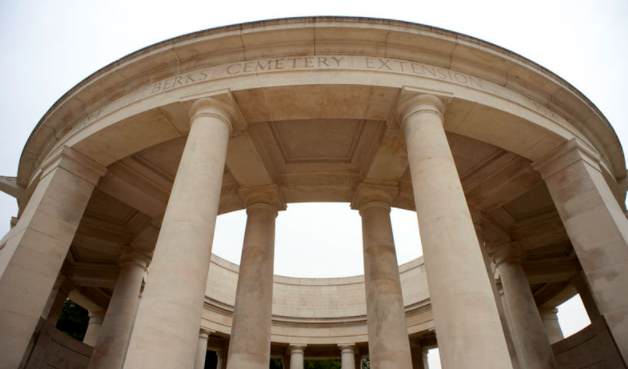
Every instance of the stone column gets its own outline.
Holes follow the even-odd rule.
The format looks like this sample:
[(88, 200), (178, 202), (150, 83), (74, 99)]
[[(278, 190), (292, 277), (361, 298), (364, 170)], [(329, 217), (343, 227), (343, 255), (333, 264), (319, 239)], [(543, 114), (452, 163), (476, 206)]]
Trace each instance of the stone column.
[(341, 369), (356, 369), (356, 365), (355, 358), (356, 349), (355, 344), (339, 344), (338, 346), (341, 351)]
[(151, 368), (155, 369), (192, 368), (195, 361), (199, 324), (201, 320), (215, 225), (217, 215), (232, 118), (231, 106), (209, 98), (196, 101), (191, 108), (191, 127), (165, 213), (151, 266), (150, 277), (142, 296), (124, 368), (129, 369)]
[(195, 365), (194, 369), (204, 369), (206, 360), (208, 340), (211, 331), (207, 330), (208, 329), (201, 328), (199, 333), (198, 340), (197, 351)]
[(513, 367), (513, 369), (519, 369), (520, 365), (517, 357), (515, 345), (513, 340), (504, 306), (503, 305), (501, 296), (495, 278), (495, 274), (494, 267), (487, 250), (487, 246), (482, 235), (482, 230), (485, 223), (487, 221), (483, 213), (477, 209), (470, 209), (471, 214), (480, 247), (491, 286), (495, 300), (508, 349)]
[(510, 325), (519, 360), (524, 368), (533, 368), (543, 369), (558, 368), (553, 352), (537, 307), (521, 264), (523, 255), (518, 243), (508, 243), (489, 249), (489, 253), (496, 265), (499, 273), (510, 318)]
[(421, 355), (423, 364), (423, 369), (429, 369), (429, 362), (428, 360), (429, 348), (425, 347), (423, 347), (421, 351)]
[(121, 268), (106, 312), (104, 321), (87, 369), (120, 369), (124, 364), (127, 348), (132, 331), (139, 301), (139, 296), (144, 274), (150, 261), (146, 255), (130, 247), (124, 247), (118, 262)]
[(93, 311), (89, 310), (89, 321), (87, 330), (84, 337), (83, 342), (88, 345), (94, 347), (98, 339), (99, 335), (102, 325), (104, 319), (105, 313), (104, 311)]
[(605, 319), (624, 360), (628, 363), (628, 274), (628, 221), (613, 193), (606, 182), (599, 155), (575, 138), (567, 142), (533, 163), (533, 167), (539, 171), (544, 179), (580, 262), (600, 312)]
[(41, 166), (41, 175), (37, 185), (21, 215), (17, 224), (0, 242), (3, 246), (0, 261), (0, 342), (0, 368), (16, 368), (22, 360), (68, 251), (95, 185), (106, 170), (99, 164), (67, 147), (63, 147), (47, 158)]
[(389, 214), (391, 209), (390, 204), (398, 189), (362, 183), (359, 187), (352, 203), (352, 207), (359, 210), (362, 220), (362, 233), (363, 237), (365, 281), (369, 347), (369, 353), (371, 364), (374, 368), (381, 368), (412, 369), (412, 362), (401, 287), (391, 223)]
[(539, 312), (547, 334), (550, 344), (553, 344), (564, 339), (563, 333), (559, 323), (557, 313), (558, 313), (558, 309), (554, 307), (546, 307), (544, 308), (540, 308)]
[(233, 321), (230, 340), (228, 369), (268, 369), (270, 357), (273, 284), (275, 221), (279, 209), (285, 209), (285, 204), (276, 186), (267, 186), (240, 190), (240, 194), (247, 207), (247, 220), (237, 286)]
[(290, 369), (304, 369), (304, 351), (307, 345), (289, 345), (288, 349), (290, 356)]
[(217, 351), (217, 362), (216, 369), (225, 369), (226, 367), (226, 354), (225, 349), (221, 349), (223, 350)]
[(441, 359), (444, 368), (468, 368), (497, 369), (512, 368), (511, 362), (495, 301), (469, 211), (443, 125), (444, 106), (440, 99), (431, 95), (412, 95), (404, 90), (406, 95), (397, 109), (398, 120), (405, 134), (412, 183), (424, 254), (426, 271)]

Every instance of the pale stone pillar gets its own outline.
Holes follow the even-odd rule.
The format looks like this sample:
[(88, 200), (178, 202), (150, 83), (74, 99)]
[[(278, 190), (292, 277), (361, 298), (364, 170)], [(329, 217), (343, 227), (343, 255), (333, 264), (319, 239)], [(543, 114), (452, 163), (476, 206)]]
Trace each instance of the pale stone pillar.
[(341, 369), (356, 369), (356, 365), (355, 358), (356, 349), (355, 344), (339, 344), (338, 346), (341, 351)]
[(397, 189), (367, 184), (361, 184), (352, 203), (352, 207), (359, 210), (362, 220), (363, 247), (367, 314), (369, 346), (369, 353), (371, 364), (374, 368), (412, 369), (412, 362), (397, 260), (390, 218), (390, 205)]
[(232, 118), (230, 107), (213, 99), (202, 99), (195, 102), (191, 109), (191, 128), (174, 183), (162, 224), (150, 270), (150, 278), (143, 293), (124, 368), (129, 369), (149, 368), (153, 369), (192, 368), (195, 361), (199, 324), (201, 320), (215, 225), (217, 215)]
[(106, 172), (105, 168), (90, 159), (64, 146), (43, 162), (39, 181), (17, 224), (0, 242), (3, 246), (0, 264), (0, 368), (16, 368), (22, 360), (68, 251), (93, 190), (100, 177)]
[(539, 312), (545, 328), (550, 344), (553, 344), (564, 339), (563, 333), (559, 323), (557, 313), (558, 313), (558, 309), (554, 307), (547, 307), (545, 308), (540, 308)]
[(89, 369), (121, 369), (124, 363), (128, 344), (132, 332), (139, 301), (139, 296), (144, 274), (150, 261), (146, 255), (130, 247), (125, 247), (118, 262), (121, 268), (109, 303), (101, 329), (88, 366)]
[(224, 341), (222, 349), (217, 352), (218, 357), (217, 360), (217, 369), (226, 369), (227, 367), (228, 360), (229, 340), (227, 337)]
[(429, 369), (429, 363), (428, 358), (429, 352), (429, 348), (425, 347), (424, 346), (421, 350), (421, 354), (423, 365), (423, 369)]
[(230, 340), (228, 369), (267, 369), (270, 358), (273, 284), (275, 221), (279, 209), (285, 209), (285, 205), (276, 186), (267, 186), (240, 190), (240, 195), (247, 206), (247, 220), (237, 286), (233, 321)]
[(488, 249), (498, 270), (510, 316), (510, 325), (518, 356), (523, 368), (533, 368), (544, 369), (557, 368), (557, 364), (541, 318), (522, 266), (522, 251), (517, 243), (509, 243)]
[(513, 369), (519, 369), (520, 365), (518, 359), (515, 346), (510, 329), (510, 327), (500, 293), (495, 278), (494, 268), (487, 250), (487, 246), (482, 235), (482, 231), (485, 220), (485, 217), (483, 213), (477, 209), (470, 209), (473, 222), (487, 272), (495, 300), (501, 323), (510, 356)]
[(217, 351), (217, 362), (216, 369), (225, 369), (226, 367), (226, 354), (224, 348), (223, 350)]
[(88, 345), (94, 347), (98, 339), (99, 335), (102, 325), (104, 319), (105, 313), (104, 311), (93, 311), (89, 310), (89, 321), (87, 330), (84, 337), (83, 342)]
[(470, 368), (497, 369), (512, 368), (511, 362), (495, 301), (464, 194), (443, 126), (443, 103), (437, 97), (430, 95), (415, 95), (404, 98), (397, 110), (398, 118), (405, 134), (409, 163), (425, 261), (426, 273), (443, 368)]
[(539, 171), (544, 179), (581, 264), (600, 312), (605, 319), (624, 360), (628, 363), (628, 285), (628, 222), (626, 217), (609, 187), (603, 175), (599, 156), (578, 140), (574, 139), (565, 143), (552, 152), (533, 163), (533, 167)]
[(304, 352), (307, 345), (289, 345), (288, 349), (290, 356), (290, 369), (304, 369)]
[(211, 331), (201, 328), (199, 333), (198, 340), (197, 351), (195, 365), (194, 369), (204, 369), (206, 360), (208, 340)]

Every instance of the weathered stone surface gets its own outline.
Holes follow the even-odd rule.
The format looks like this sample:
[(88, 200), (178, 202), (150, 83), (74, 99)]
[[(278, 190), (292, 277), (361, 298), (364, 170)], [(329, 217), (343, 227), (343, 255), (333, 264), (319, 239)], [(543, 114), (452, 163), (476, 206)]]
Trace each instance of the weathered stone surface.
[[(124, 58), (89, 77), (63, 97), (43, 118), (24, 148), (17, 178), (0, 177), (0, 189), (19, 198), (20, 212), (11, 230), (0, 242), (0, 366), (15, 369), (32, 343), (37, 324), (59, 271), (75, 283), (89, 309), (119, 311), (119, 295), (138, 290), (139, 273), (125, 286), (115, 284), (129, 276), (115, 265), (126, 244), (154, 254), (129, 345), (126, 368), (191, 368), (199, 359), (199, 328), (212, 329), (207, 342), (219, 345), (221, 369), (228, 364), (227, 349), (267, 359), (293, 352), (293, 369), (301, 368), (304, 356), (342, 357), (339, 345), (354, 344), (357, 352), (376, 358), (383, 349), (371, 338), (373, 319), (365, 302), (382, 306), (386, 293), (393, 290), (397, 339), (403, 322), (414, 343), (424, 347), (440, 346), (444, 367), (509, 368), (508, 356), (493, 295), (466, 202), (484, 216), (480, 239), (494, 245), (508, 241), (518, 242), (529, 257), (517, 271), (518, 288), (524, 291), (523, 273), (530, 284), (543, 285), (532, 294), (537, 305), (555, 307), (576, 292), (569, 283), (582, 267), (594, 297), (588, 301), (608, 327), (601, 339), (616, 343), (626, 358), (626, 275), (628, 225), (624, 213), (626, 166), (621, 146), (609, 123), (588, 99), (556, 75), (516, 54), (471, 37), (418, 25), (386, 20), (325, 17), (267, 21), (200, 32), (156, 44)], [(374, 201), (417, 212), (426, 256), (399, 267), (399, 283), (389, 278), (394, 260), (389, 233), (369, 224), (364, 230), (380, 252), (366, 255), (369, 272), (366, 285), (380, 278), (382, 293), (365, 292), (365, 277), (314, 279), (273, 276), (269, 255), (247, 252), (241, 269), (217, 257), (210, 259), (215, 217), (259, 202), (280, 209), (287, 203), (316, 201), (351, 202), (356, 209)], [(257, 320), (236, 318), (238, 327), (254, 327), (255, 344), (231, 338), (235, 300), (259, 302), (265, 316)], [(245, 286), (264, 285), (256, 299), (243, 298), (236, 291), (239, 270)], [(255, 281), (250, 264), (266, 268)], [(431, 95), (437, 98), (407, 100), (407, 95)], [(86, 350), (79, 348), (75, 363), (84, 362)], [(57, 368), (69, 356), (54, 354)], [(350, 366), (348, 348), (343, 360)]]

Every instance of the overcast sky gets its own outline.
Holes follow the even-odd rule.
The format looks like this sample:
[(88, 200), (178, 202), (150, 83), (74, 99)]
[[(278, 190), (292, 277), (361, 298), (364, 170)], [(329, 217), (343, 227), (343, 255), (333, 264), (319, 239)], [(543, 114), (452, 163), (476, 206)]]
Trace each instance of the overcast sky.
[[(70, 88), (100, 68), (137, 49), (182, 34), (230, 24), (274, 18), (317, 15), (349, 15), (388, 18), (426, 24), (474, 36), (514, 51), (551, 70), (571, 83), (597, 105), (615, 128), (624, 147), (628, 141), (627, 87), (628, 31), (628, 0), (512, 1), (369, 1), (215, 1), (195, 2), (183, 0), (173, 1), (55, 1), (1, 0), (0, 8), (0, 175), (15, 176), (21, 151), (32, 129), (50, 106)], [(277, 255), (290, 255), (287, 259), (277, 258), (276, 272), (280, 274), (311, 275), (306, 260), (320, 273), (337, 276), (361, 273), (360, 223), (357, 213), (348, 211), (321, 211), (319, 207), (293, 206), (278, 218)], [(397, 243), (402, 244), (416, 236), (412, 214), (393, 213)], [(0, 235), (8, 231), (10, 217), (16, 214), (15, 200), (0, 192)], [(408, 243), (408, 252), (399, 245), (400, 261), (405, 261), (421, 253), (414, 241)], [(219, 237), (237, 239), (241, 248), (241, 230), (228, 230), (226, 225)], [(243, 216), (226, 215), (220, 224), (242, 224)], [(226, 256), (237, 247), (224, 245), (228, 241), (220, 241)], [(316, 247), (324, 257), (316, 259)], [(312, 242), (313, 248), (304, 246), (306, 241)]]

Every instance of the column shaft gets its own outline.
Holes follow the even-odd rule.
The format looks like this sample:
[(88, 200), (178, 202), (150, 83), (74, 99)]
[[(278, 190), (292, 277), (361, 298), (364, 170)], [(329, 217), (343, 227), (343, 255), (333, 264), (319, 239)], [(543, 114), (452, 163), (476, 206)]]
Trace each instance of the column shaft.
[[(523, 367), (527, 369), (550, 369), (558, 367), (538, 309), (526, 278), (525, 273), (518, 258), (503, 256), (500, 261), (499, 257), (496, 261), (510, 317), (510, 327), (512, 331), (518, 357)], [(511, 248), (511, 245), (503, 245), (502, 248)]]
[(93, 190), (99, 178), (105, 173), (105, 169), (98, 164), (68, 148), (64, 148), (43, 163), (41, 177), (17, 224), (0, 242), (4, 246), (1, 251), (0, 264), (0, 332), (0, 368), (16, 368), (22, 360), (68, 251)]
[(144, 290), (124, 367), (128, 369), (150, 368), (155, 369), (192, 368), (195, 361), (198, 333), (198, 325), (202, 315), (215, 223), (217, 215), (231, 124), (230, 115), (221, 103), (210, 99), (196, 101), (192, 108), (191, 128), (180, 163), (161, 228), (152, 262), (149, 281)]
[(238, 280), (234, 314), (229, 351), (228, 369), (268, 369), (270, 357), (270, 333), (272, 314), (272, 303), (274, 251), (276, 208), (270, 205), (260, 203), (249, 206), (247, 210), (248, 216)]
[(467, 204), (443, 127), (442, 102), (434, 96), (422, 95), (404, 100), (399, 110), (408, 150), (408, 157), (425, 261), (427, 279), (442, 363), (444, 368), (513, 368), (510, 359), (494, 298)]
[(364, 251), (364, 263), (369, 346), (369, 353), (371, 364), (374, 368), (412, 369), (412, 362), (397, 260), (391, 224), (389, 215), (390, 206), (382, 202), (372, 202), (361, 206), (362, 227)]
[(89, 311), (89, 321), (87, 330), (84, 337), (83, 342), (88, 345), (94, 347), (98, 339), (104, 318), (105, 313), (101, 311), (95, 312)]
[(559, 323), (557, 313), (558, 313), (558, 309), (554, 307), (547, 308), (540, 308), (539, 310), (541, 318), (545, 327), (546, 332), (550, 342), (550, 344), (553, 344), (564, 339), (563, 333)]
[(226, 368), (226, 364), (225, 355), (226, 357), (224, 350), (219, 350), (221, 351), (217, 351), (217, 362), (216, 369), (222, 369)]
[(294, 345), (289, 346), (290, 358), (290, 369), (304, 369), (304, 354), (305, 346)]
[(123, 366), (139, 302), (139, 296), (144, 274), (149, 261), (146, 257), (126, 247), (120, 260), (120, 270), (106, 314), (88, 366), (89, 369), (119, 369)]
[(202, 329), (199, 334), (198, 339), (197, 351), (195, 364), (194, 369), (204, 369), (205, 365), (206, 358), (207, 352), (207, 348), (209, 333), (208, 331)]
[(607, 183), (600, 164), (600, 157), (585, 145), (575, 139), (566, 143), (533, 164), (543, 177), (558, 211), (585, 274), (600, 313), (604, 318), (623, 357), (624, 361), (628, 362), (628, 287), (628, 221), (617, 200)]
[(356, 369), (355, 354), (356, 350), (355, 349), (355, 345), (338, 345), (341, 350), (341, 369)]

